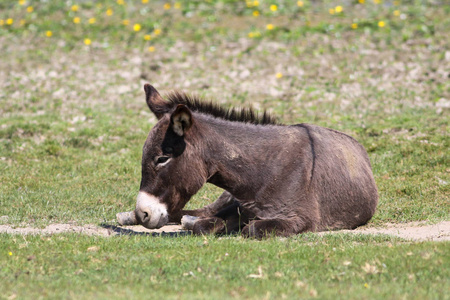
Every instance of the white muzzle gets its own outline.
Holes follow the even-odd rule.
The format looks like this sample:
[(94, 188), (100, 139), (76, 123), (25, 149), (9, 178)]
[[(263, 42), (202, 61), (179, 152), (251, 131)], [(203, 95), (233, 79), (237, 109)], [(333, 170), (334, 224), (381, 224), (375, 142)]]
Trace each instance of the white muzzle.
[(168, 217), (167, 206), (160, 201), (158, 197), (155, 196), (142, 191), (140, 191), (137, 197), (136, 210), (136, 218), (140, 224), (147, 228), (151, 229), (160, 228), (168, 223)]

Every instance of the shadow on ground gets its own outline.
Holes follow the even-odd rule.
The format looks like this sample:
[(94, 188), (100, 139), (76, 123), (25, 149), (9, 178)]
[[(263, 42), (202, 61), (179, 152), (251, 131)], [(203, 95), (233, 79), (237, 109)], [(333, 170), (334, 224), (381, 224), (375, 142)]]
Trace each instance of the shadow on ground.
[(163, 226), (164, 230), (157, 229), (151, 230), (145, 228), (141, 226), (119, 226), (108, 224), (102, 223), (104, 224), (100, 224), (100, 227), (107, 229), (111, 235), (142, 235), (158, 237), (160, 236), (167, 237), (172, 237), (187, 236), (192, 235), (192, 232), (187, 230), (180, 230), (180, 227), (175, 225), (169, 225), (164, 227)]

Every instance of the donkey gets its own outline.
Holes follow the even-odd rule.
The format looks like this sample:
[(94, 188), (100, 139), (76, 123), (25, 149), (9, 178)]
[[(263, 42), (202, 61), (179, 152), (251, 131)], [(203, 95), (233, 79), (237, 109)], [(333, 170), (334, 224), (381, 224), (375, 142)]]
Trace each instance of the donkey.
[[(153, 86), (145, 84), (146, 104), (159, 120), (150, 132), (143, 148), (142, 163), (142, 177), (135, 211), (131, 213), (131, 223), (136, 223), (150, 229), (162, 227), (169, 222), (180, 222), (182, 216), (186, 227), (196, 234), (241, 232), (243, 236), (260, 238), (267, 235), (288, 236), (304, 232), (343, 229), (353, 229), (367, 223), (374, 214), (378, 201), (378, 194), (367, 152), (355, 139), (341, 132), (309, 124), (287, 125), (277, 124), (274, 118), (264, 112), (262, 116), (249, 109), (227, 109), (180, 92), (171, 92), (165, 101)], [(198, 210), (184, 211), (183, 207), (207, 181), (226, 191), (213, 203)]]

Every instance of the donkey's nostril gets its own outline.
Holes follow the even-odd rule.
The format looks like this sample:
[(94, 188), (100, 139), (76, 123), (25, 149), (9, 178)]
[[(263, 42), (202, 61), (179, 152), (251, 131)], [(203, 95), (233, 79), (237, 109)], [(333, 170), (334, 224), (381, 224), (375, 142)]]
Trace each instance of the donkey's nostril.
[(144, 219), (147, 219), (149, 215), (148, 212), (144, 212)]

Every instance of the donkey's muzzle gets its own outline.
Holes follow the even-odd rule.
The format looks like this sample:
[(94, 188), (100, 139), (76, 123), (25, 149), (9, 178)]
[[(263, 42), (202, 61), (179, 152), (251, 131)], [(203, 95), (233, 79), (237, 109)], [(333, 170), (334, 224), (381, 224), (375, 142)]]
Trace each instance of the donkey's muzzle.
[(159, 198), (146, 192), (140, 191), (138, 195), (137, 200), (135, 214), (137, 222), (143, 226), (150, 229), (160, 228), (161, 227), (168, 223), (168, 214), (166, 205), (161, 202)]

